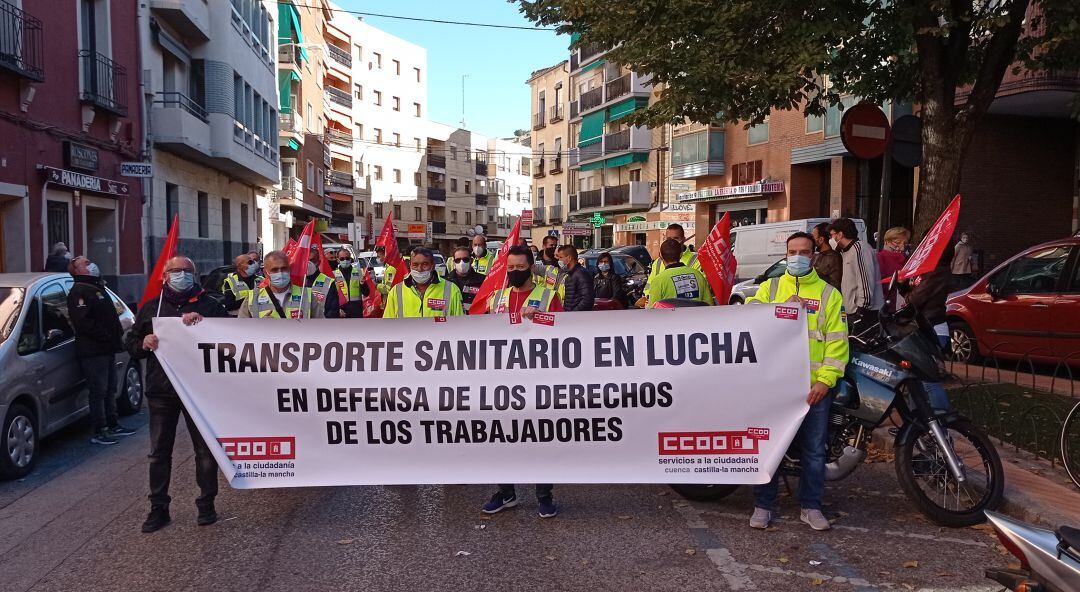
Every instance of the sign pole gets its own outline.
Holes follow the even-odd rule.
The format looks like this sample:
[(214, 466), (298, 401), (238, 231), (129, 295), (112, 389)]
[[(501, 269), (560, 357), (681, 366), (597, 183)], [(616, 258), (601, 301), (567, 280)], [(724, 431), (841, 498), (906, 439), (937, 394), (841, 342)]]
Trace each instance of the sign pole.
[(892, 170), (893, 166), (892, 147), (892, 141), (886, 144), (883, 156), (881, 179), (881, 187), (879, 199), (877, 228), (878, 236), (874, 246), (880, 250), (882, 246), (881, 242), (884, 238), (884, 234), (887, 229), (890, 217), (888, 210), (891, 201), (892, 185)]

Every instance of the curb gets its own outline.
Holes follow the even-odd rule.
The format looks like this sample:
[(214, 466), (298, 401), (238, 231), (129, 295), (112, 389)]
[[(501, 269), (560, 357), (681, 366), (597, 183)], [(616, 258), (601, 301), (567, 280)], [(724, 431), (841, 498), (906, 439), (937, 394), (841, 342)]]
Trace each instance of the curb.
[[(1005, 485), (1002, 503), (996, 510), (1021, 520), (1054, 528), (1064, 525), (1080, 526), (1080, 491), (1057, 483), (1052, 480), (1025, 469), (1024, 465), (1034, 464), (1017, 454), (1007, 447), (998, 445), (997, 449), (1000, 456), (1005, 474)], [(879, 427), (871, 434), (871, 443), (880, 449), (892, 450), (894, 438), (885, 427)]]

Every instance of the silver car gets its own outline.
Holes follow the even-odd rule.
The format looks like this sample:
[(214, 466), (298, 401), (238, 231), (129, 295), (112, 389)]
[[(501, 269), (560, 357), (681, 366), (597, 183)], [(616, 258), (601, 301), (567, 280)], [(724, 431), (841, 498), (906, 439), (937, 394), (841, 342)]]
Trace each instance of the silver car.
[(744, 304), (746, 300), (755, 295), (761, 284), (770, 279), (782, 276), (786, 271), (786, 259), (781, 259), (770, 266), (760, 275), (754, 278), (737, 283), (733, 287), (730, 299), (728, 304)]
[[(88, 414), (88, 390), (75, 356), (74, 337), (67, 306), (67, 293), (75, 280), (67, 273), (0, 273), (0, 419), (0, 478), (19, 478), (31, 472), (39, 456), (41, 439), (74, 422)], [(131, 360), (125, 352), (117, 355), (114, 371), (120, 373), (117, 409), (121, 414), (130, 415), (141, 409), (143, 398), (141, 365)], [(112, 292), (107, 290), (126, 332), (134, 322), (134, 313)]]

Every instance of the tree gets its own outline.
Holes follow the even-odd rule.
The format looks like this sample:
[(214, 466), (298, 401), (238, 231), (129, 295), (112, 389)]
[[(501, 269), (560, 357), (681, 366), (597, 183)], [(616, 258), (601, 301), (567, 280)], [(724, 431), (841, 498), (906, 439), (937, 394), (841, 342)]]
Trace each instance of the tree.
[[(692, 121), (760, 122), (773, 110), (801, 109), (818, 116), (847, 93), (874, 101), (912, 101), (921, 107), (923, 150), (914, 227), (918, 236), (925, 232), (959, 189), (962, 158), (981, 117), (986, 113), (1008, 68), (1080, 70), (1080, 1), (1071, 0), (638, 0), (517, 0), (527, 19), (578, 36), (574, 47), (596, 44), (613, 48), (608, 59), (653, 76), (661, 95), (649, 108), (631, 115), (630, 123), (654, 125)], [(971, 91), (957, 102), (959, 89)]]

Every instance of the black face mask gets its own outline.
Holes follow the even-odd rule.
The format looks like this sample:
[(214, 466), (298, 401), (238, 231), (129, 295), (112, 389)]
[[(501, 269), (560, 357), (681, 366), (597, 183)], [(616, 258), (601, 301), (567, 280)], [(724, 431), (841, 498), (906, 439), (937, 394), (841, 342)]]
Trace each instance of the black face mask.
[(552, 247), (551, 248), (547, 248), (544, 250), (544, 254), (547, 259), (551, 260), (555, 258), (556, 250), (556, 248)]
[(507, 272), (508, 281), (511, 286), (516, 287), (521, 287), (531, 278), (531, 270), (513, 270)]

